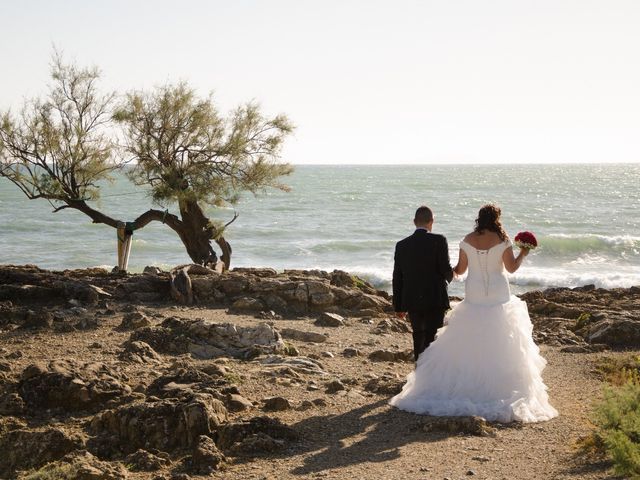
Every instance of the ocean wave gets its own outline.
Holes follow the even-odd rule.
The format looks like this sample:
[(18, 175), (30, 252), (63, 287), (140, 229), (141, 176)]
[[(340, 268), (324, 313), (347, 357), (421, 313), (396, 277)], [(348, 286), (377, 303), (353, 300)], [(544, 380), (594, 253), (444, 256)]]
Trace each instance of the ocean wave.
[(572, 288), (592, 284), (600, 288), (628, 288), (635, 285), (640, 285), (640, 272), (636, 271), (597, 271), (593, 270), (580, 272), (555, 269), (537, 269), (533, 271), (526, 271), (520, 272), (510, 275), (510, 283), (518, 286), (529, 287), (568, 287)]
[(629, 235), (611, 235), (611, 236), (595, 234), (552, 234), (539, 237), (539, 242), (540, 250), (549, 253), (612, 252), (620, 253), (630, 251), (637, 253), (640, 249), (640, 237)]

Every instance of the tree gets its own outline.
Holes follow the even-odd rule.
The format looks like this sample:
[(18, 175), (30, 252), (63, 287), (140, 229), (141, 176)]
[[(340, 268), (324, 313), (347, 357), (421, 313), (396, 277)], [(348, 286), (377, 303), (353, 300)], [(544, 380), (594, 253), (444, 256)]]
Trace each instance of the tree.
[[(223, 235), (226, 226), (207, 217), (205, 207), (236, 203), (242, 190), (257, 193), (267, 187), (287, 189), (278, 179), (292, 172), (292, 166), (278, 162), (282, 141), (294, 128), (284, 115), (266, 118), (256, 103), (249, 103), (236, 109), (228, 118), (220, 117), (211, 97), (201, 98), (185, 82), (159, 87), (150, 92), (131, 92), (118, 101), (115, 93), (101, 94), (97, 90), (98, 69), (66, 65), (56, 53), (51, 66), (53, 83), (46, 98), (27, 102), (16, 118), (8, 110), (0, 115), (0, 175), (15, 184), (30, 199), (44, 198), (50, 202), (56, 212), (68, 208), (80, 210), (95, 222), (118, 228), (125, 224), (130, 231), (142, 228), (152, 221), (160, 221), (177, 233), (191, 258), (196, 264), (206, 265), (217, 258), (210, 242), (215, 241), (221, 249), (224, 268), (230, 267), (231, 248)], [(100, 198), (99, 182), (111, 179), (113, 171), (122, 170), (129, 163), (126, 174), (135, 185), (149, 187), (153, 203), (166, 210), (150, 208), (131, 222), (122, 222), (88, 205)], [(168, 212), (168, 206), (178, 205), (179, 215)], [(121, 133), (121, 141), (117, 144), (115, 132)]]

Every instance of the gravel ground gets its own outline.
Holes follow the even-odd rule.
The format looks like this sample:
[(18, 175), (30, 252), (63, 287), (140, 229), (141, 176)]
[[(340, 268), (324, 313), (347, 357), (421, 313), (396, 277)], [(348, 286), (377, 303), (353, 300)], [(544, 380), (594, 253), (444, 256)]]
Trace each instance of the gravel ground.
[[(237, 380), (241, 394), (255, 404), (253, 409), (233, 415), (237, 419), (265, 415), (278, 417), (301, 434), (301, 439), (284, 451), (257, 458), (232, 460), (225, 469), (206, 478), (231, 480), (250, 479), (452, 479), (600, 479), (611, 478), (607, 465), (577, 456), (576, 441), (590, 432), (589, 414), (592, 403), (600, 397), (603, 383), (593, 372), (594, 361), (601, 355), (622, 355), (613, 353), (572, 354), (560, 352), (559, 348), (542, 345), (542, 353), (549, 362), (544, 374), (552, 403), (561, 415), (550, 421), (537, 424), (496, 425), (496, 437), (479, 437), (423, 431), (423, 425), (428, 418), (400, 411), (386, 404), (390, 396), (370, 393), (363, 387), (371, 378), (387, 376), (400, 381), (414, 368), (412, 363), (371, 362), (368, 354), (378, 349), (403, 350), (411, 348), (411, 335), (407, 333), (373, 334), (373, 325), (358, 319), (348, 319), (346, 326), (336, 328), (315, 326), (311, 318), (272, 321), (276, 328), (287, 327), (328, 334), (327, 342), (321, 343), (288, 342), (297, 348), (300, 355), (318, 359), (327, 374), (276, 374), (259, 363), (228, 359), (223, 362)], [(0, 336), (5, 356), (20, 352), (20, 356), (11, 360), (13, 373), (17, 374), (29, 363), (73, 356), (85, 360), (110, 361), (115, 359), (119, 345), (129, 337), (129, 333), (114, 331), (123, 314), (116, 314), (103, 322), (97, 330), (56, 333), (3, 332)], [(211, 321), (248, 325), (261, 321), (249, 316), (229, 314), (221, 309), (144, 307), (144, 311), (160, 320), (160, 316), (203, 317)], [(272, 396), (282, 396), (289, 400), (293, 408), (280, 412), (262, 412), (262, 400)], [(131, 365), (131, 377), (146, 382), (158, 374), (147, 366)], [(325, 383), (338, 378), (347, 388), (335, 394), (325, 393)], [(345, 348), (358, 348), (361, 356), (347, 357), (342, 354)], [(153, 479), (157, 474), (133, 473), (131, 479)], [(304, 400), (326, 403), (306, 409), (300, 408)]]

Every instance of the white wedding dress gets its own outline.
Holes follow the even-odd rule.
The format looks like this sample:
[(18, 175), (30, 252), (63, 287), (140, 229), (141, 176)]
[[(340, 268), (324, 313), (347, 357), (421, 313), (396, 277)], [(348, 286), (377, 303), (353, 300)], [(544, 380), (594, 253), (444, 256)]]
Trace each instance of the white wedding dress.
[(402, 391), (390, 400), (390, 404), (407, 411), (436, 416), (480, 416), (492, 421), (508, 422), (512, 421), (533, 422), (548, 420), (559, 414), (548, 402), (547, 389), (542, 380), (541, 373), (546, 364), (532, 338), (532, 326), (525, 302), (511, 295), (502, 256), (506, 248), (511, 248), (511, 242), (503, 242), (487, 250), (478, 250), (464, 241), (459, 246), (467, 254), (469, 271), (465, 287), (465, 299), (454, 307), (447, 315), (444, 327), (439, 330), (435, 341), (420, 355), (414, 372), (409, 375)]

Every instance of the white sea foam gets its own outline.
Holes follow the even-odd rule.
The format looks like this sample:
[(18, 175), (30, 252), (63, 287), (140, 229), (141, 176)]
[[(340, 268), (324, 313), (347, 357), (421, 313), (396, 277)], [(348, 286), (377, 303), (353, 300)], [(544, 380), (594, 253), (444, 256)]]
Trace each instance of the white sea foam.
[(591, 284), (601, 288), (627, 288), (636, 285), (640, 285), (640, 271), (623, 271), (590, 270), (580, 271), (573, 271), (565, 269), (524, 269), (510, 276), (510, 282), (515, 285), (526, 287), (555, 287), (559, 286), (570, 287), (577, 287)]

